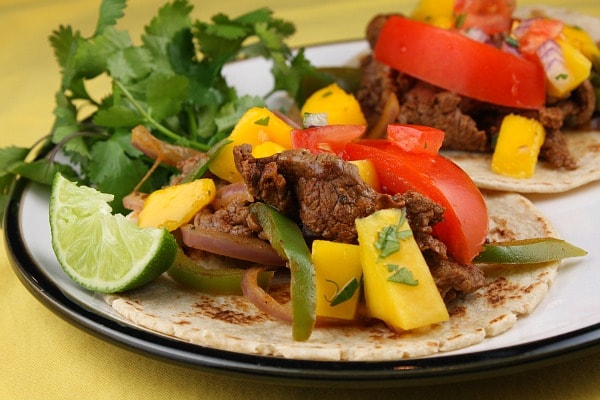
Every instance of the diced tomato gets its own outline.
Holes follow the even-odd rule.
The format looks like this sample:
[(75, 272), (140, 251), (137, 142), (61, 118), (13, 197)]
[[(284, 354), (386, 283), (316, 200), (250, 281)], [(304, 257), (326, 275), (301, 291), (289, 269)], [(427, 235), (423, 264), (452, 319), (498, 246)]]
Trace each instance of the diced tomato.
[(539, 64), (503, 51), (492, 46), (475, 41), (456, 31), (444, 29), (400, 16), (390, 16), (381, 30), (374, 51), (375, 58), (381, 62), (407, 74), (456, 93), (482, 101), (505, 106), (530, 109), (537, 109), (544, 105), (546, 92), (544, 71)]
[(515, 9), (516, 5), (514, 0), (455, 0), (454, 13), (458, 18), (462, 18), (462, 23), (460, 27), (465, 29), (473, 27), (476, 27), (491, 35), (496, 33), (507, 32), (510, 30), (512, 22), (512, 16)]
[(344, 151), (344, 157), (350, 160), (369, 159), (374, 163), (383, 189), (390, 193), (403, 193), (409, 190), (417, 191), (428, 197), (445, 208), (444, 220), (435, 225), (433, 233), (447, 246), (448, 253), (457, 261), (468, 265), (480, 251), (488, 233), (488, 217), (486, 205), (481, 193), (467, 174), (454, 163), (442, 156), (438, 155), (408, 153), (393, 145), (389, 141), (372, 139), (347, 144)]
[(437, 154), (443, 142), (445, 134), (444, 131), (431, 127), (419, 125), (403, 124), (388, 124), (387, 129), (387, 137), (390, 142), (405, 151), (417, 154)]
[(364, 134), (366, 127), (362, 125), (326, 125), (324, 126), (318, 126), (301, 129), (296, 129), (291, 131), (291, 137), (292, 145), (294, 149), (302, 148), (307, 149), (313, 153), (328, 153), (339, 154), (343, 149), (346, 144), (360, 137)]
[(520, 51), (525, 54), (534, 55), (539, 46), (549, 39), (553, 39), (560, 35), (563, 29), (563, 22), (556, 20), (541, 18), (536, 18), (522, 21), (520, 25), (514, 30), (514, 34), (519, 44)]

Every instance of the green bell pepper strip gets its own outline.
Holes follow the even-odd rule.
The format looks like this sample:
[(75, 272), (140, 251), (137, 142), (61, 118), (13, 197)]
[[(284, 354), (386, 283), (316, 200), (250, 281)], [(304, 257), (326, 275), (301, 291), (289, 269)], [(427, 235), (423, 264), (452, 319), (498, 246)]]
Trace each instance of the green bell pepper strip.
[(531, 238), (533, 239), (514, 240), (510, 241), (485, 244), (479, 255), (474, 258), (473, 263), (497, 264), (524, 264), (537, 263), (561, 260), (565, 258), (578, 257), (586, 255), (586, 251), (563, 240), (554, 238)]
[(212, 147), (206, 154), (208, 158), (199, 160), (193, 167), (189, 173), (182, 179), (181, 183), (187, 183), (203, 177), (208, 170), (210, 164), (216, 157), (218, 155), (225, 145), (231, 142), (228, 138), (219, 142)]
[(297, 341), (305, 341), (310, 337), (316, 320), (316, 292), (315, 273), (310, 251), (297, 224), (277, 211), (272, 207), (263, 203), (255, 203), (250, 206), (250, 212), (258, 221), (273, 247), (281, 257), (287, 259), (291, 275), (291, 297), (293, 321), (292, 328), (293, 339)]
[[(186, 256), (180, 248), (172, 266), (167, 270), (167, 274), (175, 281), (187, 287), (204, 292), (209, 293), (236, 295), (242, 295), (241, 282), (245, 269), (238, 268), (222, 269), (212, 269), (203, 267)], [(274, 271), (261, 271), (258, 275), (258, 284), (264, 289), (268, 288), (274, 275)]]

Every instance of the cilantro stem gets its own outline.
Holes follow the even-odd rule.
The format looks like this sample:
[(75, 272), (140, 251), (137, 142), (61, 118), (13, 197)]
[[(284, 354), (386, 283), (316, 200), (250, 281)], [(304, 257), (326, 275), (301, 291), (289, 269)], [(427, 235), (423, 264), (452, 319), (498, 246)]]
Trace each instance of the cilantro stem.
[(166, 127), (152, 117), (134, 98), (125, 86), (119, 81), (115, 79), (115, 83), (125, 96), (132, 104), (135, 108), (144, 118), (149, 123), (166, 136), (178, 143), (184, 142), (184, 145), (194, 148), (201, 151), (209, 151), (209, 146), (193, 141), (189, 141)]

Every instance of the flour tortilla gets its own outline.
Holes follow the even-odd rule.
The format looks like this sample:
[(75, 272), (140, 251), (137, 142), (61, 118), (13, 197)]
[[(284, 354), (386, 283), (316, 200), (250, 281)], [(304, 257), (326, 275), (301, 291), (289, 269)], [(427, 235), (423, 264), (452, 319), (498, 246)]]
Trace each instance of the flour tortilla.
[[(559, 263), (554, 262), (530, 266), (500, 267), (486, 266), (486, 286), (461, 300), (452, 303), (449, 309), (451, 316), (449, 321), (435, 325), (431, 329), (408, 333), (396, 333), (380, 323), (367, 326), (317, 327), (307, 342), (292, 341), (291, 325), (270, 318), (257, 309), (242, 296), (222, 296), (205, 294), (185, 289), (164, 275), (148, 286), (126, 293), (106, 296), (106, 300), (118, 314), (140, 327), (202, 346), (248, 354), (299, 359), (345, 361), (377, 361), (419, 357), (461, 349), (482, 342), (485, 338), (501, 334), (514, 326), (519, 316), (531, 313), (545, 296), (557, 272)], [(557, 237), (557, 233), (550, 223), (524, 196), (510, 193), (490, 192), (485, 194), (490, 216), (490, 239), (496, 241), (535, 237)]]
[(492, 154), (476, 153), (457, 151), (444, 151), (443, 155), (451, 159), (467, 173), (479, 188), (504, 191), (513, 191), (523, 193), (560, 193), (568, 191), (592, 182), (600, 180), (600, 131), (588, 132), (568, 132), (564, 134), (567, 144), (573, 157), (577, 163), (577, 168), (573, 170), (552, 167), (546, 161), (538, 161), (533, 177), (521, 179), (513, 178), (497, 174), (491, 170)]
[[(557, 169), (542, 161), (538, 163), (534, 176), (530, 178), (520, 179), (507, 177), (494, 173), (491, 169), (491, 154), (473, 153), (450, 151), (444, 153), (466, 171), (480, 188), (497, 190), (512, 191), (523, 193), (560, 193), (568, 191), (592, 182), (600, 180), (600, 131), (564, 131), (564, 135), (572, 155), (578, 166), (576, 170)], [(584, 14), (564, 8), (539, 5), (518, 7), (514, 15), (524, 18), (534, 15), (542, 15), (561, 20), (569, 24), (583, 28), (596, 42), (600, 42), (600, 18)]]

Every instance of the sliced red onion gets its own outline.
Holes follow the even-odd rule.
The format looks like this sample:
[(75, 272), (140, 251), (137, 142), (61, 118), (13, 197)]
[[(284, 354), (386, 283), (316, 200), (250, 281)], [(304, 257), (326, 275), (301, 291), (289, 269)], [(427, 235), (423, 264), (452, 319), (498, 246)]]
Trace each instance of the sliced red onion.
[(277, 110), (273, 110), (272, 112), (278, 117), (286, 123), (293, 129), (302, 129), (302, 126), (297, 122), (291, 118), (287, 115)]
[(559, 44), (555, 41), (550, 39), (545, 41), (542, 45), (540, 45), (536, 52), (543, 66), (547, 78), (555, 87), (559, 88), (567, 84), (570, 79), (569, 72), (565, 62), (562, 50)]
[(366, 135), (367, 138), (384, 138), (387, 133), (387, 125), (395, 122), (400, 112), (400, 104), (396, 94), (392, 92), (388, 97), (384, 106), (383, 110), (381, 114), (377, 120), (369, 129)]
[(260, 310), (276, 319), (290, 323), (292, 322), (292, 315), (291, 308), (278, 302), (271, 296), (264, 291), (258, 284), (258, 274), (265, 269), (261, 268), (249, 268), (244, 272), (241, 284), (242, 292), (247, 299)]
[(216, 254), (257, 263), (262, 265), (277, 266), (285, 266), (285, 260), (280, 257), (270, 244), (257, 238), (248, 237), (230, 234), (211, 229), (199, 228), (189, 224), (180, 228), (183, 242), (186, 246)]
[(173, 145), (160, 140), (154, 137), (144, 126), (140, 125), (133, 128), (132, 131), (131, 144), (151, 159), (156, 160), (160, 159), (161, 162), (170, 166), (176, 167), (178, 163), (186, 159), (200, 154), (200, 152), (190, 148), (182, 146)]
[(475, 41), (486, 44), (490, 42), (490, 36), (487, 34), (481, 29), (477, 27), (470, 27), (464, 31), (463, 32), (464, 35)]
[(217, 209), (222, 208), (234, 202), (251, 202), (254, 200), (252, 195), (248, 192), (248, 188), (244, 182), (236, 182), (224, 186), (218, 189), (216, 193), (215, 197), (212, 203), (216, 210)]
[(148, 196), (148, 194), (136, 191), (135, 191), (123, 197), (122, 202), (124, 208), (128, 210), (135, 211), (141, 211), (143, 207), (145, 200)]

